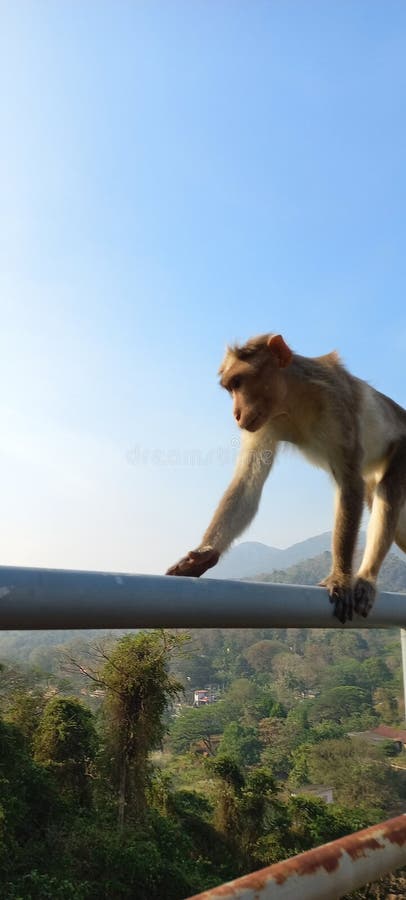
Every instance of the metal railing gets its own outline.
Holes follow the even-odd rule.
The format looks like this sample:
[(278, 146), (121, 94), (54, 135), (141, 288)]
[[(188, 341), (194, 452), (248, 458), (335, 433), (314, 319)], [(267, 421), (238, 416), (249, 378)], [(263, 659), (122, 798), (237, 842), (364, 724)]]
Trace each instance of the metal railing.
[[(0, 630), (60, 629), (166, 627), (199, 628), (220, 627), (363, 628), (404, 627), (406, 623), (406, 595), (382, 592), (367, 619), (356, 617), (343, 627), (335, 618), (325, 590), (321, 588), (266, 583), (46, 569), (10, 567), (0, 567)], [(406, 864), (406, 814), (317, 848), (201, 894), (189, 900), (297, 900), (332, 900)]]
[(201, 628), (212, 627), (378, 628), (406, 626), (406, 596), (393, 593), (381, 593), (367, 620), (357, 616), (343, 627), (335, 617), (324, 588), (251, 582), (47, 569), (7, 567), (0, 567), (0, 629), (59, 629), (165, 627)]
[(268, 867), (221, 886), (194, 896), (188, 900), (254, 900), (334, 900), (406, 864), (406, 814), (339, 839)]

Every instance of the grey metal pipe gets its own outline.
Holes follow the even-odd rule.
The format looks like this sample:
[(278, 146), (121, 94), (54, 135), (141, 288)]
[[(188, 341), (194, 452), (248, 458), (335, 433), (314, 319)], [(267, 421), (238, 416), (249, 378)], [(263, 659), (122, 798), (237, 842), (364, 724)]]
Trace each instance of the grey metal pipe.
[(30, 568), (0, 567), (0, 629), (59, 629), (165, 627), (257, 627), (370, 628), (406, 626), (406, 594), (381, 593), (374, 608), (367, 619), (356, 617), (343, 627), (334, 616), (325, 589), (316, 587), (222, 580)]

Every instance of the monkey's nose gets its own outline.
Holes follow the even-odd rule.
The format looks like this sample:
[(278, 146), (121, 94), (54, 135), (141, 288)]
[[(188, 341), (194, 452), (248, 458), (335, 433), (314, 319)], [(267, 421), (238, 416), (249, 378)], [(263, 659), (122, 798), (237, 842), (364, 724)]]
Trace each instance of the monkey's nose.
[(234, 416), (237, 422), (239, 422), (241, 418), (241, 410), (237, 408), (234, 413)]

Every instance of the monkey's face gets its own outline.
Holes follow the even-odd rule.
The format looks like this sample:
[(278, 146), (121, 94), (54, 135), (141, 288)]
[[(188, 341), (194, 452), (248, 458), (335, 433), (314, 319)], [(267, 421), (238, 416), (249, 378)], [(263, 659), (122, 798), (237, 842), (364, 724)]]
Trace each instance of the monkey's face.
[(229, 349), (220, 369), (221, 378), (220, 383), (231, 394), (233, 401), (233, 414), (240, 428), (255, 433), (269, 421), (285, 412), (284, 406), (287, 392), (284, 369), (289, 365), (292, 354), (280, 335), (270, 335), (251, 340), (243, 348)]
[(233, 403), (233, 415), (240, 428), (252, 432), (256, 432), (275, 416), (283, 411), (281, 405), (284, 393), (279, 372), (272, 363), (255, 366), (238, 361), (229, 368), (223, 377), (222, 383), (231, 395)]

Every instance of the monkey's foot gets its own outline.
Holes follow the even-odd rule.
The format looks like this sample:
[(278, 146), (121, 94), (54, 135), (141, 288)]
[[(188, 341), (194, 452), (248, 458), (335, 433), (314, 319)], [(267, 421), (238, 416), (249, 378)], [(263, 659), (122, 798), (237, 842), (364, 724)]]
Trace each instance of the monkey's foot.
[(373, 606), (376, 595), (376, 589), (373, 583), (361, 577), (358, 577), (355, 582), (354, 589), (354, 608), (356, 613), (366, 618)]
[(351, 621), (353, 616), (353, 594), (351, 580), (348, 576), (339, 577), (333, 574), (331, 574), (320, 583), (320, 585), (327, 588), (329, 596), (330, 603), (334, 604), (334, 614), (343, 625), (347, 620)]
[(205, 547), (201, 549), (191, 551), (177, 563), (169, 568), (166, 573), (168, 575), (191, 577), (199, 577), (210, 568), (216, 565), (219, 559), (220, 555), (218, 551), (211, 547)]

